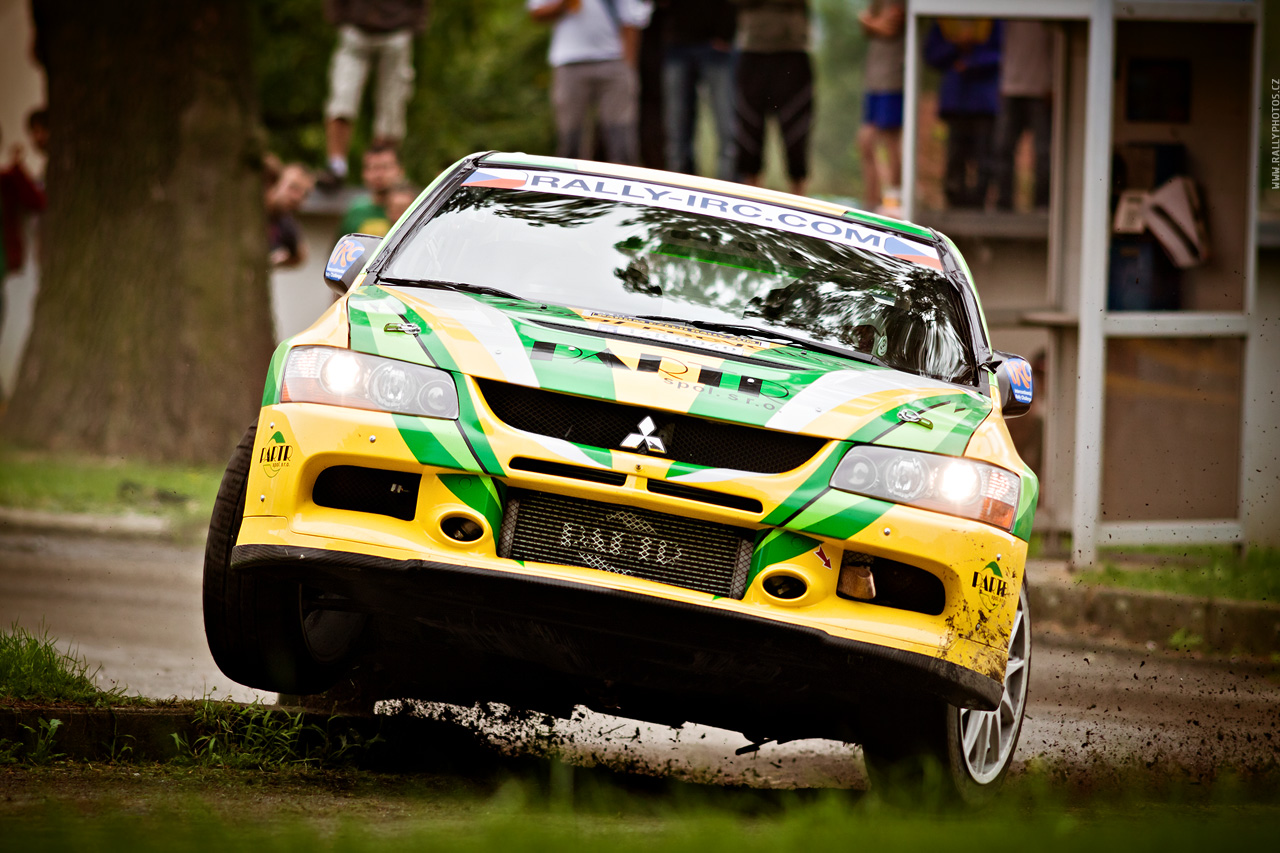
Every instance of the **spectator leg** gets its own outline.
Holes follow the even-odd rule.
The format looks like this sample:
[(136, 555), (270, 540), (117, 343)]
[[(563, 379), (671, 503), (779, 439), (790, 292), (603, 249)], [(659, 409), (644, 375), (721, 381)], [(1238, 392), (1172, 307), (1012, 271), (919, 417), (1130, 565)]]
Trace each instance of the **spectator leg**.
[(404, 139), (406, 132), (406, 108), (412, 94), (415, 75), (413, 60), (413, 33), (409, 30), (402, 30), (386, 36), (381, 46), (378, 73), (378, 83), (375, 103), (374, 140), (396, 145)]
[(552, 102), (557, 129), (557, 156), (575, 158), (585, 158), (586, 123), (590, 105), (590, 66), (595, 63), (581, 63), (556, 67), (553, 71)]
[(371, 56), (367, 42), (368, 38), (353, 26), (345, 25), (339, 28), (339, 39), (332, 58), (330, 68), (330, 95), (326, 107), (326, 146), (329, 157), (345, 158), (348, 153), (352, 124), (359, 113), (360, 101), (368, 73)]
[(607, 155), (611, 162), (623, 164), (637, 164), (639, 160), (638, 139), (638, 116), (639, 82), (636, 69), (622, 59), (614, 62), (600, 63), (600, 96), (597, 102)]
[(696, 91), (695, 58), (691, 48), (684, 46), (669, 46), (666, 51), (663, 69), (663, 102), (666, 136), (666, 169), (692, 174), (694, 169), (692, 148), (696, 113)]
[(716, 166), (716, 177), (726, 181), (736, 179), (734, 137), (734, 87), (735, 57), (733, 52), (710, 49), (706, 50), (703, 71), (715, 123), (718, 158)]

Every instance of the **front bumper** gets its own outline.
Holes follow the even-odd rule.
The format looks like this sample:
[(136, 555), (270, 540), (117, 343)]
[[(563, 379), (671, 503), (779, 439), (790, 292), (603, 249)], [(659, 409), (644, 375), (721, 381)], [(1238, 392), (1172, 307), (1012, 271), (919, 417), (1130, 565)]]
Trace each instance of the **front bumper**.
[[(689, 718), (749, 731), (774, 718), (815, 721), (887, 700), (934, 695), (956, 705), (993, 710), (1001, 697), (1002, 683), (933, 656), (833, 636), (817, 629), (737, 612), (571, 581), (418, 559), (396, 560), (356, 553), (287, 546), (239, 545), (233, 550), (232, 570), (272, 574), (349, 598), (359, 609), (413, 621), (431, 637), (426, 654), (453, 655), (462, 660), (501, 658), (515, 671), (572, 681), (582, 690), (581, 701), (611, 685), (615, 694), (605, 710), (656, 709), (650, 716), (675, 724)], [(510, 677), (497, 667), (492, 674)]]
[[(527, 662), (546, 678), (642, 687), (647, 700), (684, 707), (690, 695), (705, 693), (717, 720), (735, 695), (763, 707), (767, 695), (786, 696), (786, 705), (840, 705), (905, 695), (931, 695), (965, 707), (993, 708), (1000, 695), (1007, 645), (1025, 553), (1025, 542), (987, 525), (824, 490), (830, 464), (844, 450), (836, 443), (798, 470), (777, 475), (737, 475), (718, 487), (761, 502), (756, 513), (652, 494), (644, 483), (670, 478), (667, 461), (614, 450), (604, 468), (628, 474), (625, 486), (603, 485), (513, 469), (513, 457), (556, 459), (549, 448), (491, 418), (481, 400), (472, 434), (453, 422), (412, 419), (312, 404), (276, 404), (262, 409), (244, 521), (234, 558), (238, 570), (279, 572), (354, 600), (370, 612), (396, 615), (449, 653), (483, 653), (476, 666)], [(746, 593), (738, 600), (584, 567), (499, 558), (503, 490), (510, 488), (550, 492), (754, 529), (760, 534)], [(835, 589), (842, 554), (852, 551), (900, 561), (934, 574), (945, 588), (947, 607), (936, 616), (840, 598)], [(406, 519), (320, 505), (312, 495), (321, 472), (345, 464), (421, 475), (421, 488)], [(810, 593), (797, 602), (781, 602), (763, 593), (761, 580), (782, 564), (810, 581)], [(459, 544), (441, 533), (441, 520), (454, 514), (468, 517), (483, 529), (479, 540)], [(998, 598), (981, 589), (997, 560), (1005, 583)], [(493, 457), (467, 459), (480, 434)]]

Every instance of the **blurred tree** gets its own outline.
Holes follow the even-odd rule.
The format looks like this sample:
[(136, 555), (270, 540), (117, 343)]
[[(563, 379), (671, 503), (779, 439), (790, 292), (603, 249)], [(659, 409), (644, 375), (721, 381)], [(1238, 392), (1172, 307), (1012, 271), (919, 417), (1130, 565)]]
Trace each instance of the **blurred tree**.
[[(551, 153), (554, 149), (554, 130), (547, 96), (550, 74), (545, 60), (549, 28), (532, 23), (522, 4), (507, 0), (431, 0), (428, 27), (415, 43), (415, 92), (408, 109), (408, 133), (401, 156), (409, 176), (424, 183), (464, 154), (489, 149)], [(323, 111), (328, 92), (329, 63), (337, 32), (324, 19), (323, 0), (277, 0), (254, 6), (254, 55), (263, 120), (271, 149), (287, 160), (296, 159), (318, 166), (324, 159)], [(366, 91), (362, 118), (356, 123), (351, 162), (354, 175), (359, 175), (359, 157), (369, 137), (371, 95)]]
[(223, 460), (254, 415), (272, 345), (256, 104), (254, 98), (247, 0), (120, 0), (110, 3), (83, 3), (76, 0), (33, 0), (38, 54), (46, 66), (51, 137), (46, 179), (49, 199), (42, 230), (42, 278), (30, 340), (3, 428), (17, 442), (39, 446), (185, 460)]
[(868, 0), (811, 0), (815, 23), (814, 54), (815, 89), (815, 122), (811, 142), (812, 176), (810, 192), (842, 196), (858, 196), (862, 195), (861, 170), (855, 142), (862, 115), (862, 77), (867, 42), (856, 16), (868, 5)]

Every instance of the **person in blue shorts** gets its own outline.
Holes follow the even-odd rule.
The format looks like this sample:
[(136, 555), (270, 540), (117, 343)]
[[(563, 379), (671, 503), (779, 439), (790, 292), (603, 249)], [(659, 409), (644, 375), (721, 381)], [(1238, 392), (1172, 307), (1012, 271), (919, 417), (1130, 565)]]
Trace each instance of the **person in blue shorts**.
[(856, 135), (863, 178), (863, 206), (870, 210), (896, 215), (899, 204), (898, 194), (901, 177), (901, 140), (905, 37), (903, 0), (875, 0), (858, 17), (868, 42), (864, 79), (864, 99), (863, 122)]

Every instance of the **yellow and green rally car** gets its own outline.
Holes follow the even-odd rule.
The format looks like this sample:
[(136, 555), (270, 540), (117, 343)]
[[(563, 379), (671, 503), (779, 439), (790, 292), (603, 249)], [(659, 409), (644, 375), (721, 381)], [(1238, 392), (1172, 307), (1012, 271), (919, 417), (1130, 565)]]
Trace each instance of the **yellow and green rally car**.
[(369, 696), (495, 702), (566, 715), (577, 705), (656, 723), (698, 722), (742, 732), (751, 744), (819, 736), (863, 744), (871, 768), (927, 752), (942, 761), (962, 794), (990, 790), (1008, 771), (1025, 707), (1031, 641), (1023, 572), (1037, 493), (1036, 478), (1018, 457), (1003, 419), (1027, 411), (1032, 376), (1025, 360), (993, 351), (969, 272), (954, 245), (936, 231), (818, 201), (664, 172), (518, 154), (468, 156), (438, 178), (384, 240), (353, 234), (338, 243), (324, 275), (342, 296), (310, 329), (280, 345), (270, 366), (260, 414), (231, 459), (210, 527), (204, 585), (206, 631), (215, 660), (231, 679), (266, 690), (308, 695), (355, 677)]

